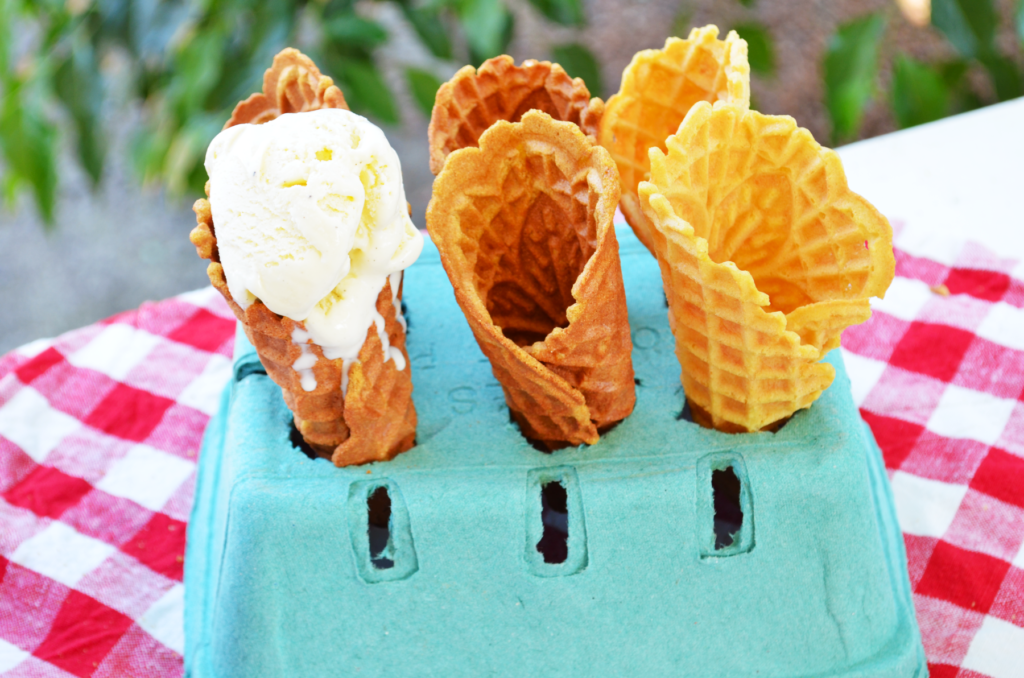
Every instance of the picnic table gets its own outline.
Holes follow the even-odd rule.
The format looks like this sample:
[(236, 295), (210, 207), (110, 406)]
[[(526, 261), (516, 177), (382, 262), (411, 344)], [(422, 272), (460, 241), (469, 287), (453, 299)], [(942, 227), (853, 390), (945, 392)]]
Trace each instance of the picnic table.
[[(1024, 677), (1024, 215), (1018, 204), (1024, 177), (1024, 98), (841, 148), (850, 186), (888, 215), (895, 231), (896, 279), (868, 322), (845, 331), (841, 350), (851, 379), (854, 399), (882, 449), (905, 542), (916, 611), (932, 677)], [(0, 358), (0, 674), (7, 676), (181, 676), (183, 672), (184, 549), (202, 434), (230, 377), (235, 319), (217, 292), (206, 288), (140, 307), (56, 338), (34, 341)]]

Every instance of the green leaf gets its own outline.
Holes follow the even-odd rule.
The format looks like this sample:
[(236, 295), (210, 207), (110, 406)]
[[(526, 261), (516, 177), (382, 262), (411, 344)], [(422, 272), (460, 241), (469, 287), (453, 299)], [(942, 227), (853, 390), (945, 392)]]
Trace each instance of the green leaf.
[(0, 82), (7, 80), (10, 75), (10, 60), (12, 52), (12, 39), (11, 30), (16, 18), (16, 7), (17, 3), (12, 0), (0, 0)]
[(739, 0), (740, 4), (741, 4), (746, 7), (752, 7), (754, 4), (755, 0)]
[(372, 61), (364, 61), (344, 58), (340, 60), (341, 69), (338, 74), (347, 100), (356, 112), (365, 112), (382, 122), (396, 125), (399, 121), (397, 105), (387, 85), (379, 71)]
[(475, 60), (482, 61), (501, 54), (506, 44), (506, 36), (511, 20), (511, 16), (501, 0), (468, 0), (460, 7), (459, 19)]
[(433, 8), (414, 6), (409, 0), (400, 4), (405, 16), (425, 45), (435, 57), (449, 60), (452, 56), (452, 47), (448, 32), (441, 15), (437, 9)]
[(763, 25), (756, 23), (746, 23), (734, 27), (740, 37), (746, 41), (748, 46), (748, 59), (751, 70), (756, 74), (768, 77), (775, 76), (776, 66), (774, 45), (771, 35)]
[(164, 163), (171, 141), (171, 131), (168, 125), (150, 124), (145, 127), (135, 134), (130, 145), (129, 153), (134, 169), (144, 183), (149, 182), (162, 178)]
[(409, 66), (405, 71), (406, 78), (411, 92), (416, 103), (428, 118), (431, 117), (437, 91), (443, 82), (431, 72)]
[(176, 196), (188, 193), (201, 194), (205, 183), (205, 171), (203, 164), (207, 148), (214, 137), (220, 130), (221, 122), (218, 116), (210, 114), (199, 114), (190, 119), (186, 125), (181, 128), (171, 141), (164, 161), (163, 176), (169, 193)]
[(131, 41), (131, 47), (136, 54), (144, 59), (159, 62), (170, 56), (170, 44), (178, 30), (189, 17), (191, 8), (188, 3), (181, 0), (131, 0), (122, 11), (126, 11), (129, 19), (128, 27)]
[(388, 35), (386, 30), (378, 22), (352, 14), (340, 14), (325, 22), (324, 27), (325, 34), (329, 39), (348, 45), (370, 50), (387, 41)]
[(222, 67), (226, 39), (218, 30), (199, 31), (181, 48), (176, 56), (172, 78), (166, 95), (179, 122), (184, 122), (198, 111), (203, 109), (207, 97), (218, 82)]
[(982, 56), (980, 60), (988, 72), (992, 80), (999, 100), (1004, 101), (1021, 96), (1022, 92), (1021, 74), (1013, 60), (1001, 55), (991, 54)]
[(943, 33), (962, 56), (975, 58), (995, 53), (994, 39), (998, 18), (992, 0), (931, 0), (931, 23)]
[(900, 127), (905, 128), (937, 120), (948, 115), (950, 104), (950, 91), (941, 74), (929, 66), (901, 54), (895, 59), (891, 93), (893, 111)]
[(582, 26), (586, 22), (581, 0), (530, 0), (531, 4), (547, 18), (559, 24), (569, 26)]
[(866, 107), (874, 94), (878, 63), (878, 46), (886, 22), (881, 14), (870, 14), (842, 25), (828, 44), (824, 61), (824, 75), (826, 94), (826, 104), (832, 123), (833, 143), (856, 136)]
[(4, 156), (8, 198), (13, 198), (18, 182), (28, 182), (34, 194), (36, 204), (45, 226), (49, 228), (53, 223), (57, 181), (56, 165), (57, 159), (57, 127), (46, 119), (38, 102), (23, 97), (24, 91), (22, 83), (11, 81), (6, 86), (0, 116), (0, 148)]
[(74, 46), (68, 56), (59, 62), (54, 72), (53, 83), (56, 94), (70, 114), (75, 127), (79, 160), (90, 178), (94, 188), (98, 186), (102, 173), (105, 150), (101, 122), (101, 110), (104, 94), (103, 84), (91, 45), (83, 42)]
[(602, 91), (602, 81), (599, 63), (592, 53), (584, 46), (577, 43), (571, 43), (553, 47), (553, 59), (563, 67), (570, 76), (582, 78), (590, 92), (591, 96), (601, 96)]

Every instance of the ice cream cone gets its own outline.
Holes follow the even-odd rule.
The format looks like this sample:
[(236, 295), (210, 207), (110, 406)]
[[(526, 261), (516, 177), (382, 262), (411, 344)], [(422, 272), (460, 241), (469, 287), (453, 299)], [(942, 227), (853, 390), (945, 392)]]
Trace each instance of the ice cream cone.
[(869, 296), (883, 296), (895, 273), (891, 229), (886, 219), (864, 199), (849, 190), (838, 155), (818, 145), (810, 134), (786, 116), (767, 116), (738, 105), (698, 103), (667, 143), (667, 153), (651, 149), (651, 181), (639, 184), (640, 202), (652, 225), (652, 244), (661, 268), (686, 396), (697, 422), (728, 432), (754, 431), (777, 426), (796, 411), (810, 406), (835, 377), (832, 366), (819, 360), (839, 344), (841, 331), (870, 317)]
[(639, 239), (651, 250), (651, 225), (640, 206), (637, 189), (640, 182), (648, 179), (650, 172), (648, 149), (658, 148), (664, 151), (666, 138), (675, 132), (691, 107), (701, 101), (724, 101), (748, 107), (750, 96), (747, 44), (732, 30), (724, 40), (717, 40), (718, 28), (710, 25), (699, 29), (694, 28), (685, 40), (672, 37), (667, 40), (664, 49), (639, 51), (624, 71), (620, 91), (609, 99), (600, 123), (599, 141), (611, 154), (620, 172), (622, 195), (620, 208)]
[(612, 222), (619, 195), (617, 171), (607, 152), (587, 139), (576, 124), (554, 120), (544, 112), (530, 111), (517, 123), (498, 121), (479, 138), (479, 147), (453, 151), (436, 180), (427, 215), (428, 228), (455, 291), (456, 298), (505, 393), (506, 402), (525, 436), (551, 448), (597, 442), (600, 432), (629, 415), (635, 402), (630, 333), (617, 243)]
[(330, 77), (322, 75), (312, 60), (294, 48), (286, 48), (275, 56), (271, 67), (264, 73), (263, 92), (253, 94), (247, 99), (237, 104), (225, 128), (244, 123), (259, 124), (267, 122), (285, 113), (305, 112), (325, 108), (339, 108), (349, 110), (343, 94)]
[[(327, 359), (319, 345), (295, 341), (296, 330), (305, 331), (304, 324), (274, 313), (258, 299), (243, 309), (235, 300), (228, 288), (217, 246), (216, 232), (209, 201), (201, 198), (193, 206), (198, 222), (190, 237), (200, 257), (209, 259), (208, 274), (212, 284), (225, 298), (257, 352), (271, 379), (281, 387), (284, 399), (304, 440), (315, 452), (341, 466), (386, 460), (414, 446), (416, 415), (411, 396), (412, 386), (403, 322), (400, 315), (401, 276), (391, 276), (376, 299), (376, 309), (384, 320), (384, 328), (370, 327), (357, 358), (346, 371), (343, 359)], [(264, 91), (239, 104), (225, 127), (246, 123), (265, 123), (284, 113), (348, 107), (329, 77), (322, 76), (310, 60), (292, 48), (279, 53), (264, 78)], [(292, 366), (308, 351), (317, 357), (311, 369), (315, 387), (309, 391), (303, 387), (303, 375)], [(384, 341), (402, 354), (398, 360), (386, 359)]]
[(570, 77), (559, 64), (529, 60), (516, 67), (511, 57), (503, 55), (485, 61), (478, 70), (466, 65), (438, 90), (429, 128), (430, 158), (431, 171), (437, 176), (450, 152), (469, 146), (476, 146), (481, 135), (496, 121), (518, 122), (526, 112), (532, 109), (541, 110), (556, 119), (575, 123), (595, 141), (604, 104), (600, 98), (592, 98), (582, 79)]

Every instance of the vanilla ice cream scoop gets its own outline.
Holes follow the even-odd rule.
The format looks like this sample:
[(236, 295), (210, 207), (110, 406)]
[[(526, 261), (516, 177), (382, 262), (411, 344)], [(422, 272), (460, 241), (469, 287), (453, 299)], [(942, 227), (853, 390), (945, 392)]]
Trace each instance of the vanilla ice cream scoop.
[(327, 359), (355, 360), (371, 324), (377, 323), (386, 354), (389, 349), (375, 302), (389, 275), (397, 274), (393, 286), (396, 293), (400, 272), (414, 262), (423, 248), (422, 236), (409, 218), (399, 159), (380, 129), (362, 117), (343, 109), (322, 109), (316, 111), (282, 115), (268, 123), (235, 125), (221, 132), (209, 146), (205, 163), (210, 179), (210, 201), (220, 258), (231, 296), (244, 309), (258, 298), (273, 312), (304, 324), (310, 339), (321, 347)]

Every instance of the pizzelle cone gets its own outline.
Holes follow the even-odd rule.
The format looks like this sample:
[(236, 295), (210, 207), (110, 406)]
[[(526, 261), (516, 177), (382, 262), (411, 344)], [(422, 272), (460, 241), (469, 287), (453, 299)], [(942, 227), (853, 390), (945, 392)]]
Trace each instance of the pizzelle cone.
[(618, 181), (614, 164), (605, 150), (589, 141), (575, 124), (556, 121), (543, 112), (530, 111), (518, 123), (496, 122), (480, 139), (480, 146), (452, 152), (436, 181), (427, 214), (428, 228), (470, 327), (503, 388), (507, 404), (525, 436), (552, 448), (598, 442), (599, 432), (630, 415), (636, 400), (625, 294), (612, 219), (618, 199)]
[(842, 329), (870, 318), (869, 296), (882, 297), (895, 275), (891, 227), (870, 203), (849, 190), (839, 156), (817, 144), (809, 132), (787, 116), (769, 116), (722, 102), (697, 104), (667, 143), (668, 153), (651, 149), (651, 181), (639, 184), (640, 203), (653, 226), (652, 240), (662, 273), (686, 396), (697, 423), (731, 433), (776, 428), (797, 410), (809, 407), (834, 380), (833, 366), (819, 360), (839, 345)]
[[(209, 200), (199, 199), (194, 206), (198, 224), (189, 236), (201, 258), (209, 259), (208, 274), (213, 286), (221, 293), (244, 328), (270, 378), (281, 387), (286, 404), (292, 412), (297, 429), (313, 450), (340, 466), (387, 460), (414, 446), (416, 420), (404, 327), (398, 320), (401, 290), (392, 290), (390, 277), (376, 300), (376, 309), (383, 316), (390, 345), (401, 350), (406, 366), (400, 371), (393, 360), (385, 361), (382, 340), (372, 324), (357, 359), (350, 367), (346, 393), (342, 394), (343, 360), (327, 360), (318, 345), (307, 344), (318, 359), (312, 369), (317, 385), (312, 391), (303, 390), (300, 376), (292, 367), (303, 351), (292, 339), (294, 329), (305, 329), (303, 324), (273, 313), (258, 299), (243, 310), (230, 294), (220, 261)], [(343, 97), (330, 78), (321, 75), (312, 61), (291, 47), (278, 54), (264, 76), (264, 93), (253, 95), (237, 105), (225, 128), (238, 124), (267, 122), (281, 114), (329, 108), (347, 108)]]
[(433, 174), (439, 174), (449, 153), (461, 148), (477, 146), (480, 136), (496, 121), (518, 122), (527, 111), (534, 109), (543, 111), (557, 120), (572, 122), (580, 126), (584, 133), (596, 140), (599, 122), (604, 108), (603, 100), (591, 97), (582, 79), (570, 77), (559, 64), (529, 60), (516, 67), (511, 57), (503, 55), (485, 61), (478, 70), (466, 65), (438, 89), (429, 127), (430, 165)]
[(718, 28), (711, 25), (702, 28), (694, 28), (685, 40), (673, 37), (668, 38), (663, 49), (638, 52), (624, 71), (619, 92), (608, 99), (600, 125), (598, 140), (611, 154), (620, 172), (622, 194), (620, 208), (638, 238), (652, 252), (651, 224), (641, 208), (637, 191), (639, 183), (650, 178), (649, 148), (666, 149), (665, 141), (669, 135), (674, 134), (692, 106), (701, 101), (723, 101), (749, 107), (750, 93), (747, 43), (731, 30), (725, 40), (717, 40)]

